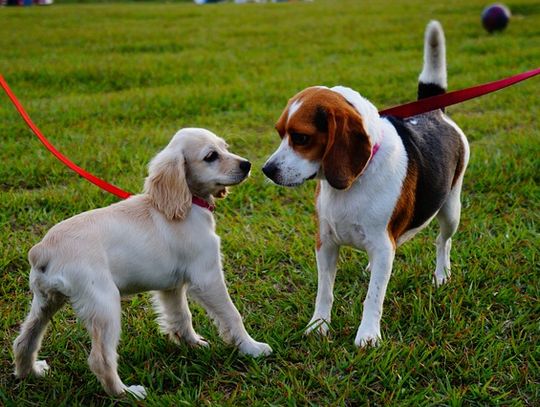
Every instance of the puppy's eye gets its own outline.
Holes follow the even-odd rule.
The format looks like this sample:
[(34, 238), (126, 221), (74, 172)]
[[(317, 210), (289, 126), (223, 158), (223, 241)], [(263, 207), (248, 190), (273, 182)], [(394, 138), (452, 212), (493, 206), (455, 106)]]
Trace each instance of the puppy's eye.
[(293, 144), (296, 145), (302, 146), (308, 144), (309, 140), (309, 136), (305, 134), (297, 133), (291, 133), (290, 136)]
[(210, 152), (206, 157), (205, 155), (204, 161), (208, 162), (212, 162), (218, 159), (219, 158), (219, 154), (215, 151)]

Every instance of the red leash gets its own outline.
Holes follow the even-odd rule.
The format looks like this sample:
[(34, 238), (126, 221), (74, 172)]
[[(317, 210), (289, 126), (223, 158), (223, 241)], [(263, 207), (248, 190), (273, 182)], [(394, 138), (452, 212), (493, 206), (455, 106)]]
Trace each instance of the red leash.
[(404, 118), (424, 113), (452, 105), (499, 90), (540, 74), (540, 67), (539, 68), (500, 80), (460, 90), (454, 91), (408, 103), (383, 110), (378, 113), (381, 115), (394, 116)]
[(125, 199), (132, 195), (131, 194), (97, 177), (78, 166), (56, 149), (41, 132), (37, 126), (32, 121), (20, 103), (7, 84), (2, 75), (0, 75), (0, 84), (10, 99), (21, 116), (33, 132), (51, 153), (57, 157), (60, 161), (68, 167), (100, 188), (115, 195), (120, 198)]
[[(390, 115), (402, 118), (413, 116), (459, 103), (474, 98), (499, 90), (540, 74), (540, 68), (539, 68), (510, 77), (496, 81), (423, 99), (383, 110), (379, 112), (382, 115)], [(131, 194), (97, 177), (78, 166), (56, 149), (44, 136), (30, 118), (7, 84), (2, 75), (0, 75), (0, 84), (14, 105), (21, 116), (29, 127), (49, 151), (55, 155), (58, 159), (68, 167), (100, 188), (115, 195), (120, 198), (125, 199), (132, 195)], [(213, 206), (200, 198), (194, 197), (193, 203), (213, 211)]]
[[(41, 132), (37, 126), (32, 121), (20, 103), (7, 84), (2, 75), (0, 75), (0, 84), (14, 105), (21, 116), (29, 127), (49, 151), (59, 159), (63, 164), (100, 188), (122, 199), (125, 199), (133, 195), (97, 177), (78, 166), (56, 149)], [(213, 212), (216, 206), (194, 195), (191, 202), (196, 205), (207, 209)]]

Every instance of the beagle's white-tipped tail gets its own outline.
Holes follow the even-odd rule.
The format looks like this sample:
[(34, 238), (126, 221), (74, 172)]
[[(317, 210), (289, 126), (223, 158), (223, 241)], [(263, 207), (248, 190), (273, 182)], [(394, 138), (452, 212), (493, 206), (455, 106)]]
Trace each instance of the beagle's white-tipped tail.
[(441, 94), (446, 92), (447, 86), (446, 52), (445, 37), (441, 24), (437, 21), (433, 20), (428, 23), (425, 31), (424, 50), (424, 62), (423, 69), (419, 77), (418, 92), (418, 99), (420, 99)]

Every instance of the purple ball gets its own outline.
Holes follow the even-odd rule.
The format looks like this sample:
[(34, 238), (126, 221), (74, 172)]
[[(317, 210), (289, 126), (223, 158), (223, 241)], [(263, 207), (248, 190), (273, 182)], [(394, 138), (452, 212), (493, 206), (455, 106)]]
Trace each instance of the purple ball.
[(511, 14), (509, 9), (505, 5), (501, 4), (492, 4), (484, 9), (481, 16), (483, 26), (488, 32), (501, 31), (505, 29), (508, 24)]

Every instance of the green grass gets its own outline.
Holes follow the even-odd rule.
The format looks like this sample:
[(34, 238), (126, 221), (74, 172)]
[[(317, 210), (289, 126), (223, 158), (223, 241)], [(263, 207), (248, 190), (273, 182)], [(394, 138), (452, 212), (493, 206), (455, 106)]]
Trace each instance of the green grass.
[[(0, 70), (40, 128), (59, 148), (81, 166), (130, 191), (140, 191), (147, 162), (181, 126), (207, 127), (226, 138), (233, 151), (254, 161), (253, 176), (219, 204), (216, 214), (229, 290), (253, 336), (272, 345), (275, 354), (259, 361), (243, 357), (222, 342), (201, 308), (194, 306), (194, 327), (213, 343), (210, 349), (194, 350), (170, 343), (158, 332), (146, 293), (124, 301), (123, 330), (119, 353), (119, 373), (126, 383), (147, 386), (149, 399), (139, 405), (449, 405), (536, 405), (540, 404), (539, 243), (540, 183), (539, 78), (448, 109), (471, 140), (472, 155), (464, 186), (462, 221), (453, 246), (453, 277), (448, 285), (435, 290), (430, 283), (435, 260), (434, 241), (437, 232), (435, 224), (398, 251), (388, 291), (382, 325), (383, 343), (377, 348), (357, 350), (353, 344), (368, 283), (365, 254), (347, 248), (341, 251), (331, 334), (326, 340), (301, 335), (312, 313), (316, 289), (314, 245), (313, 182), (296, 189), (281, 188), (266, 182), (259, 168), (279, 142), (273, 126), (288, 98), (306, 86), (344, 84), (355, 88), (381, 108), (413, 99), (422, 59), (423, 28), (430, 18), (440, 19), (446, 31), (450, 89), (459, 89), (537, 67), (540, 60), (540, 8), (534, 0), (507, 1), (515, 14), (506, 32), (488, 36), (478, 22), (485, 1), (317, 1), (312, 3), (195, 6), (191, 4), (69, 5), (0, 9)], [(51, 374), (43, 379), (14, 380), (10, 346), (29, 307), (27, 252), (54, 223), (82, 211), (109, 204), (117, 200), (64, 168), (32, 136), (5, 97), (0, 96), (0, 341), (0, 404), (8, 406), (59, 405), (113, 405), (115, 400), (106, 396), (85, 363), (90, 339), (69, 308), (56, 315), (40, 354), (51, 364)]]

